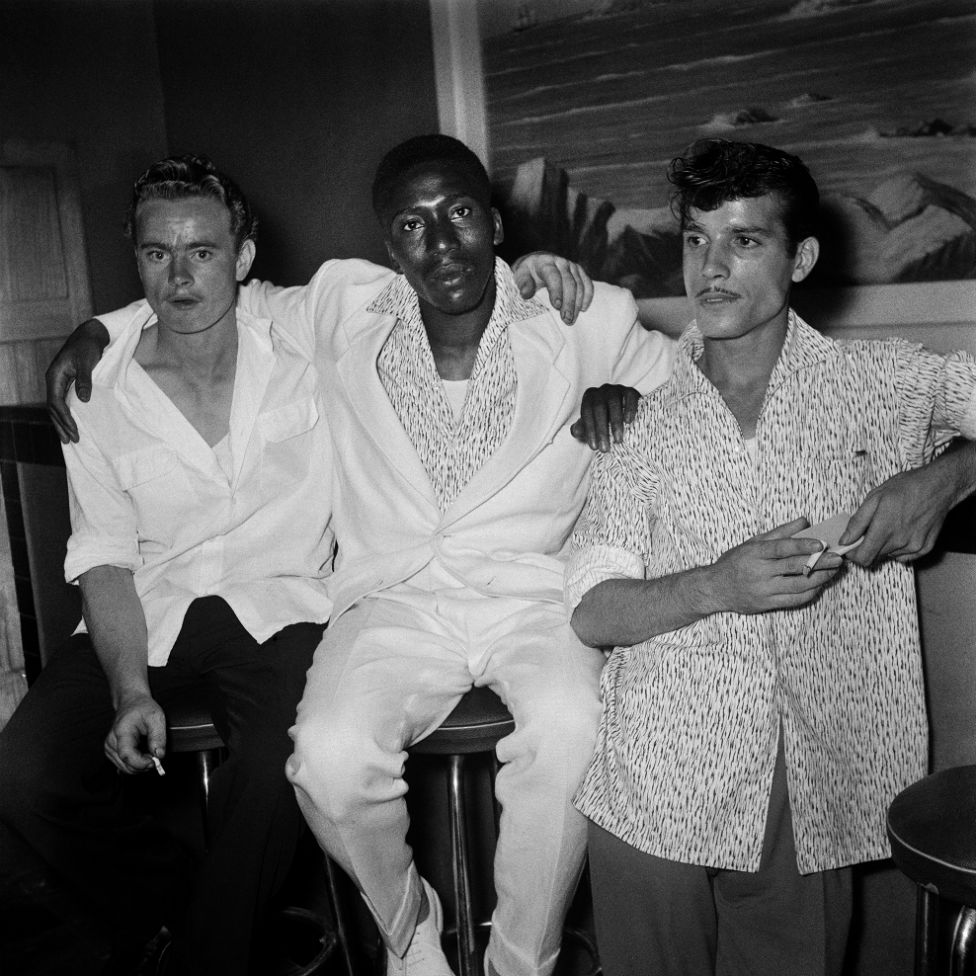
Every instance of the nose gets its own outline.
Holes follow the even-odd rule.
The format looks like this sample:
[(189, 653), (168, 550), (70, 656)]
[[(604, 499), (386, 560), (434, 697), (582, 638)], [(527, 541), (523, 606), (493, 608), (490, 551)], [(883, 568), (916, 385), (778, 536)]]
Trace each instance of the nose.
[(428, 233), (428, 249), (435, 251), (447, 251), (457, 246), (458, 238), (456, 228), (450, 219), (444, 218), (433, 222)]
[(172, 284), (178, 286), (187, 284), (192, 281), (192, 275), (188, 258), (177, 254), (172, 257), (169, 267), (169, 279)]
[(729, 265), (727, 252), (722, 242), (714, 241), (708, 244), (704, 252), (702, 262), (702, 274), (708, 278), (725, 278), (728, 274)]

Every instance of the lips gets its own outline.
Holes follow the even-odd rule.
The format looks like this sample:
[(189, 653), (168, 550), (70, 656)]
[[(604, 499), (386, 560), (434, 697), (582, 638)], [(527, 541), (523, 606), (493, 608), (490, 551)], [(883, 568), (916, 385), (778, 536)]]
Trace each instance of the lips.
[(468, 264), (455, 262), (446, 262), (435, 267), (429, 272), (428, 277), (441, 282), (446, 282), (455, 280), (464, 276), (469, 273), (470, 267)]

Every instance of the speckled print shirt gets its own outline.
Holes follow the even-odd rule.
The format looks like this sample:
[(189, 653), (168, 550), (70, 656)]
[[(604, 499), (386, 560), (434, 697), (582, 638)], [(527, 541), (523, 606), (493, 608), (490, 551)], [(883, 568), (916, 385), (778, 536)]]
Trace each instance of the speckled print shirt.
[(396, 315), (397, 322), (381, 352), (378, 362), (379, 375), (386, 391), (431, 480), (441, 511), (445, 510), (507, 436), (515, 408), (517, 381), (508, 328), (512, 323), (533, 317), (544, 310), (537, 302), (522, 299), (508, 265), (495, 258), (496, 299), (491, 318), (482, 337), (461, 414), (455, 416), (436, 368), (415, 292), (401, 273), (368, 307), (368, 311)]
[[(575, 802), (593, 821), (644, 852), (688, 863), (744, 870), (758, 869), (779, 729), (783, 730), (799, 869), (804, 873), (887, 856), (884, 813), (894, 794), (926, 772), (927, 733), (912, 569), (893, 561), (869, 572), (850, 564), (813, 606), (758, 615), (717, 614), (630, 648), (614, 649), (603, 675), (604, 711), (597, 752)], [(643, 399), (624, 442), (595, 463), (590, 499), (578, 525), (567, 575), (567, 600), (573, 607), (590, 587), (607, 578), (657, 578), (710, 562), (753, 535), (804, 515), (814, 524), (842, 510), (853, 511), (870, 489), (898, 471), (922, 463), (955, 432), (976, 437), (976, 361), (962, 354), (945, 358), (900, 341), (835, 343), (821, 336), (791, 313), (787, 340), (771, 379), (757, 427), (755, 457), (750, 457), (732, 413), (695, 364), (701, 353), (701, 335), (692, 327), (682, 338), (672, 379)]]

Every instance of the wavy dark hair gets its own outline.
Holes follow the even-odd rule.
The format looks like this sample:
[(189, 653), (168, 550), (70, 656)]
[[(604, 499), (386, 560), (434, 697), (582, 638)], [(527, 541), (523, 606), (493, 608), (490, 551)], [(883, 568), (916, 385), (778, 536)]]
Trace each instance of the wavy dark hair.
[(782, 217), (790, 244), (793, 249), (805, 238), (817, 235), (819, 207), (819, 190), (806, 165), (796, 156), (763, 144), (738, 142), (721, 139), (707, 139), (693, 143), (684, 154), (673, 159), (669, 167), (668, 180), (676, 188), (671, 197), (671, 210), (684, 228), (691, 209), (709, 212), (731, 200), (777, 194), (782, 202)]
[(257, 218), (253, 213), (244, 194), (233, 180), (216, 168), (212, 161), (204, 155), (185, 154), (165, 158), (152, 164), (133, 184), (131, 201), (125, 218), (124, 229), (126, 236), (134, 240), (136, 210), (141, 203), (153, 199), (173, 200), (199, 196), (213, 198), (225, 205), (230, 214), (232, 234), (239, 249), (246, 240), (256, 241), (257, 234)]

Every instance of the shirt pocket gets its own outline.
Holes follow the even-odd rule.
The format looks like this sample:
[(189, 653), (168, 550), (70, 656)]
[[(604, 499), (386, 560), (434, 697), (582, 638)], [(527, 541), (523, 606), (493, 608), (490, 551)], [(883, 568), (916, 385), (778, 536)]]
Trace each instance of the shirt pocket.
[(140, 543), (150, 541), (167, 547), (173, 543), (177, 526), (184, 524), (195, 501), (186, 472), (177, 454), (168, 448), (158, 444), (120, 455), (112, 461), (121, 488), (131, 500), (135, 513), (137, 530)]
[(276, 494), (291, 487), (300, 485), (308, 476), (311, 455), (314, 450), (320, 449), (315, 437), (320, 415), (316, 400), (311, 396), (274, 409), (260, 415), (256, 425), (260, 442), (260, 480), (262, 493)]
[(822, 460), (823, 468), (816, 482), (825, 495), (822, 499), (813, 500), (810, 517), (819, 521), (843, 510), (854, 511), (863, 501), (865, 497), (877, 484), (875, 456), (869, 444), (854, 443), (847, 447), (835, 450), (824, 456)]

